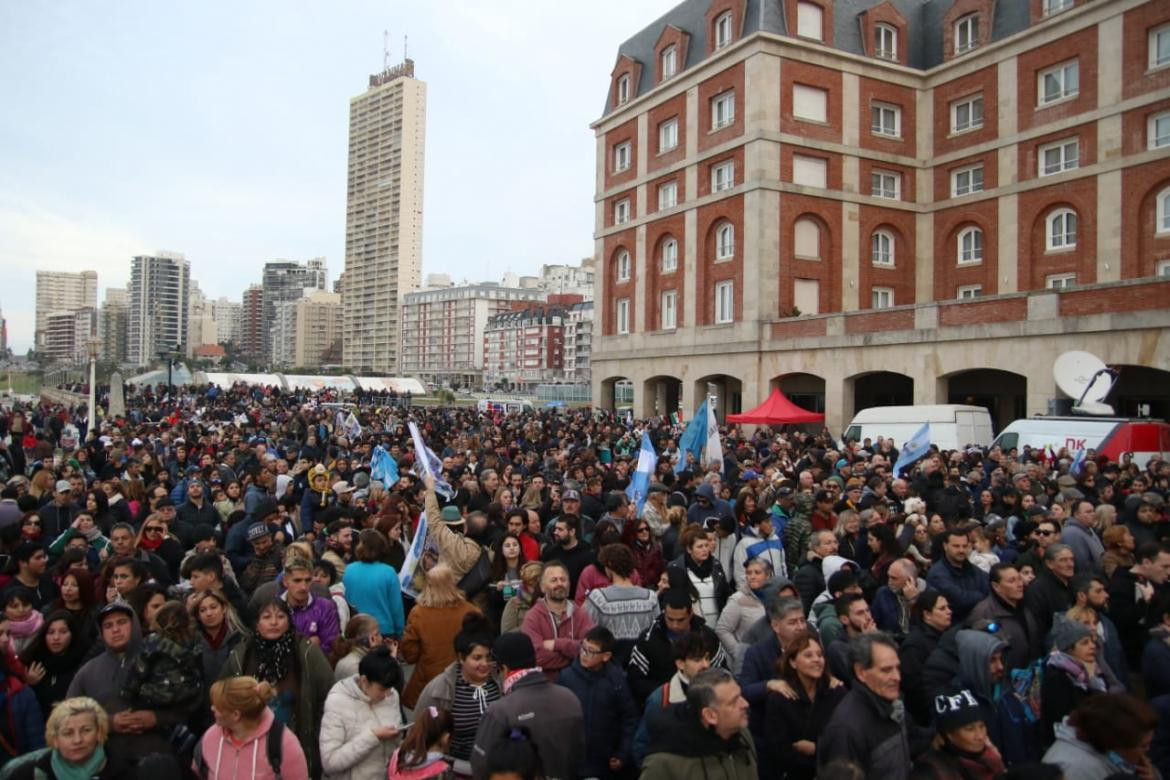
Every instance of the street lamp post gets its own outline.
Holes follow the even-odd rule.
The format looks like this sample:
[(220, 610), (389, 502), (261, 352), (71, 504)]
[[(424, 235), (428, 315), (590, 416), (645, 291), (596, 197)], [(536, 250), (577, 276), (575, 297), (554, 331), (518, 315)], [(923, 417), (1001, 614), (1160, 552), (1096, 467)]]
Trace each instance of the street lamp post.
[(87, 432), (95, 430), (97, 420), (96, 411), (96, 365), (101, 341), (91, 340), (87, 342), (89, 361), (89, 376), (87, 406)]

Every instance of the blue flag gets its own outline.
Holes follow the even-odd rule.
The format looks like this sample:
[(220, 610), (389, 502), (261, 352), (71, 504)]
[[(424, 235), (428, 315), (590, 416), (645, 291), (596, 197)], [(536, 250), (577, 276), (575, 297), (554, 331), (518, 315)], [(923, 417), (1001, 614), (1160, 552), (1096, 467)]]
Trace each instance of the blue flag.
[(371, 456), (371, 479), (380, 481), (388, 491), (399, 479), (399, 474), (397, 464), (382, 445), (377, 445)]
[(693, 453), (695, 464), (700, 464), (704, 446), (707, 441), (707, 400), (704, 400), (687, 426), (678, 443), (679, 453), (679, 461), (673, 468), (676, 474), (687, 468), (687, 453)]
[(449, 501), (454, 497), (455, 492), (452, 488), (442, 477), (442, 463), (430, 448), (425, 445), (418, 427), (414, 421), (409, 421), (408, 425), (415, 448), (416, 463), (415, 468), (416, 474), (421, 468), (422, 474), (428, 474), (435, 479), (435, 491)]
[(1087, 449), (1079, 449), (1075, 455), (1070, 468), (1070, 474), (1074, 476), (1078, 475), (1082, 471), (1087, 453)]
[(404, 560), (400, 575), (400, 589), (409, 594), (416, 595), (412, 583), (415, 571), (425, 549), (427, 538), (428, 524), (426, 515), (424, 511), (420, 516), (420, 520), (410, 547)]
[(657, 463), (657, 455), (647, 431), (643, 431), (637, 465), (625, 493), (636, 506), (636, 517), (641, 517), (643, 508), (648, 492), (649, 485), (655, 471)]
[(893, 472), (895, 478), (899, 476), (903, 470), (928, 453), (930, 448), (930, 441), (929, 422), (926, 422), (903, 446), (894, 467)]

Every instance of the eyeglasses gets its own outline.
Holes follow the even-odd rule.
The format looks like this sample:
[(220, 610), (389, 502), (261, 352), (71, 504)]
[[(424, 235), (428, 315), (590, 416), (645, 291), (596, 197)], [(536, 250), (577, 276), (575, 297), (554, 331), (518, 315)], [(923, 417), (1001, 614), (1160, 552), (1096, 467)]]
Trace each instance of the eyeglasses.
[(580, 647), (580, 654), (586, 656), (594, 656), (602, 654), (604, 651), (597, 649), (590, 648), (586, 645), (582, 644)]
[(144, 529), (146, 533), (163, 533), (165, 529), (159, 526), (151, 526)]

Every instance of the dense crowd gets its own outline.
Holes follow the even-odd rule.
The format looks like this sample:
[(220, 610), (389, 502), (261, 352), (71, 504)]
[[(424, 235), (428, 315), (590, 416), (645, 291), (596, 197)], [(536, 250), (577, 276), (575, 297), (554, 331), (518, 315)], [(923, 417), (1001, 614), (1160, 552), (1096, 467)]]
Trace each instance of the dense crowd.
[[(80, 411), (46, 404), (0, 411), (0, 699), (0, 778), (562, 778), (1069, 778), (1157, 778), (1170, 769), (1170, 550), (1166, 508), (1170, 463), (1109, 462), (1092, 452), (933, 449), (903, 473), (893, 473), (900, 443), (886, 440), (839, 443), (826, 431), (724, 427), (721, 458), (679, 448), (682, 424), (566, 409), (507, 416), (368, 398), (241, 386), (142, 389), (128, 398), (128, 414), (86, 431)], [(645, 433), (658, 458), (644, 491), (631, 490)]]

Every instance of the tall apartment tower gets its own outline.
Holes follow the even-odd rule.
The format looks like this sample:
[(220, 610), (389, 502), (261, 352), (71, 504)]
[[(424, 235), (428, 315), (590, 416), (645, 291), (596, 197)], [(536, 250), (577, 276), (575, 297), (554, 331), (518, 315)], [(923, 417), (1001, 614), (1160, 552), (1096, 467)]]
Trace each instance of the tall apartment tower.
[(162, 351), (185, 351), (188, 335), (190, 276), (190, 263), (181, 254), (160, 252), (155, 255), (133, 257), (129, 290), (130, 301), (127, 340), (127, 360), (137, 365), (144, 365), (150, 362)]
[[(302, 263), (285, 260), (277, 260), (265, 264), (262, 276), (262, 293), (263, 331), (269, 357), (275, 364), (284, 364), (284, 357), (291, 360), (292, 344), (278, 345), (275, 340), (277, 311), (281, 304), (291, 303), (316, 290), (325, 290), (327, 283), (327, 268), (325, 258), (319, 257)], [(278, 351), (283, 357), (277, 357)]]
[(127, 288), (107, 288), (98, 316), (98, 338), (102, 342), (101, 353), (101, 360), (118, 363), (127, 361), (127, 346), (129, 307), (129, 298)]
[(350, 110), (345, 271), (342, 289), (343, 329), (343, 363), (361, 373), (393, 374), (400, 371), (400, 302), (404, 294), (418, 288), (421, 280), (421, 258), (426, 96), (426, 84), (414, 78), (414, 62), (408, 58), (401, 64), (370, 77), (368, 91), (351, 99)]
[(35, 345), (38, 349), (44, 346), (46, 336), (47, 320), (49, 315), (97, 307), (97, 275), (95, 271), (70, 272), (38, 271), (36, 277)]
[(240, 336), (239, 347), (242, 354), (246, 357), (255, 360), (263, 356), (264, 339), (263, 322), (263, 290), (262, 285), (252, 284), (245, 291), (243, 295), (240, 317)]

